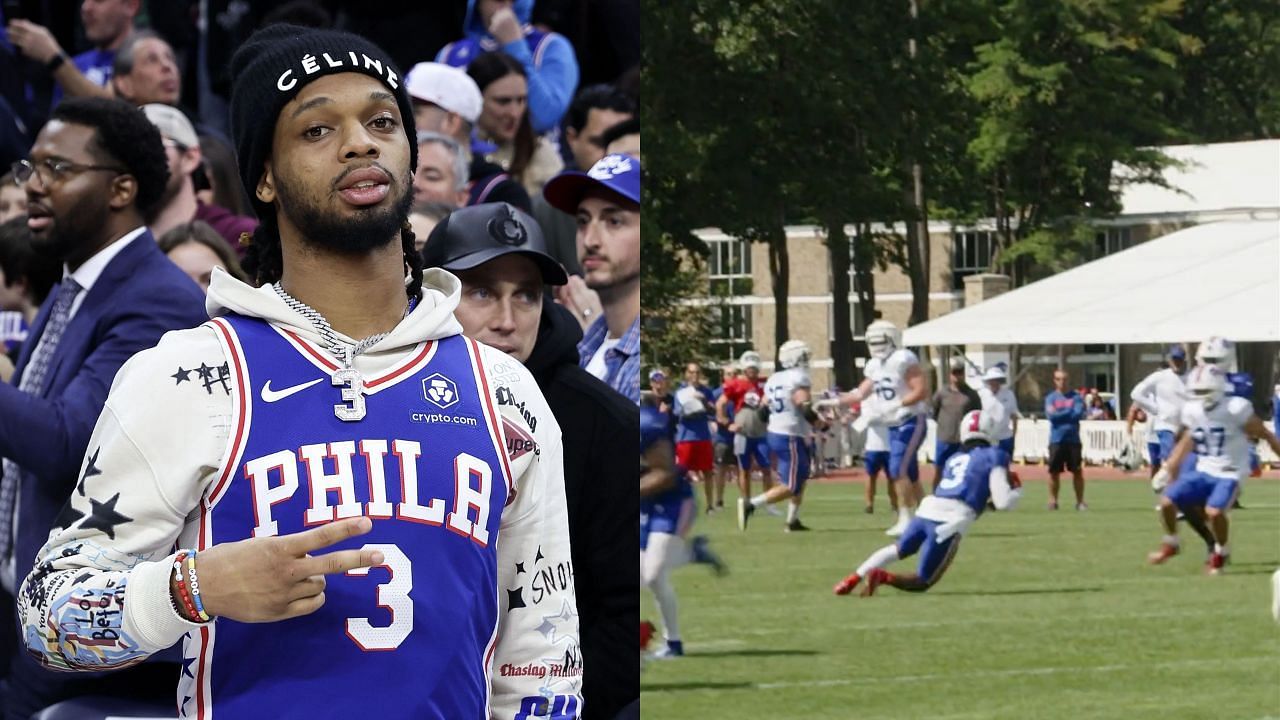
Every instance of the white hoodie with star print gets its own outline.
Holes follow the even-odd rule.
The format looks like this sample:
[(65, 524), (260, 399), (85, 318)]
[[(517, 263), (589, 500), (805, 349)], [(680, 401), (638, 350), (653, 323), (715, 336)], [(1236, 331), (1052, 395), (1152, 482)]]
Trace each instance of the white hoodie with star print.
[[(248, 483), (229, 457), (238, 420), (237, 380), (225, 342), (219, 339), (216, 318), (230, 313), (261, 318), (298, 338), (297, 348), (335, 360), (308, 319), (288, 306), (269, 285), (254, 289), (216, 270), (206, 303), (213, 321), (192, 329), (167, 333), (156, 347), (136, 355), (118, 373), (90, 442), (80, 484), (19, 592), (18, 609), (27, 649), (52, 670), (101, 670), (130, 665), (172, 645), (209, 637), (225, 619), (201, 626), (180, 617), (170, 597), (169, 579), (176, 549), (200, 546), (203, 504), (221, 476)], [(475, 343), (479, 371), (500, 421), (489, 422), (496, 452), (505, 452), (515, 496), (505, 507), (496, 503), (491, 512), (501, 513), (496, 552), (496, 620), (487, 656), (467, 659), (485, 666), (488, 716), (506, 718), (553, 709), (566, 719), (579, 717), (581, 666), (566, 513), (560, 430), (532, 376), (520, 363), (492, 348)], [(407, 363), (427, 342), (461, 334), (453, 314), (460, 296), (460, 281), (443, 270), (426, 270), (421, 302), (385, 337), (353, 360), (354, 370), (373, 379)], [(200, 696), (207, 718), (216, 710), (208, 689), (209, 673), (185, 673), (177, 694), (180, 709), (191, 715), (190, 698)], [(421, 464), (453, 460), (430, 446), (430, 434), (423, 436)], [(369, 598), (370, 622), (377, 628), (387, 617), (376, 609), (389, 583)], [(373, 505), (372, 483), (354, 482), (361, 508)], [(263, 643), (272, 643), (274, 624), (254, 625)], [(417, 688), (390, 687), (382, 690), (410, 701)], [(263, 677), (259, 686), (243, 688), (245, 693), (264, 692), (273, 678)], [(428, 584), (412, 588), (411, 597), (432, 592)], [(304, 473), (299, 496), (305, 496), (310, 474)], [(414, 563), (432, 561), (404, 549)], [(389, 497), (406, 491), (387, 482)], [(444, 528), (419, 525), (423, 532), (444, 532)], [(334, 681), (342, 680), (344, 668), (333, 668)], [(334, 643), (347, 640), (338, 626)], [(338, 335), (339, 341), (354, 346), (353, 339)], [(420, 611), (417, 622), (432, 622)]]

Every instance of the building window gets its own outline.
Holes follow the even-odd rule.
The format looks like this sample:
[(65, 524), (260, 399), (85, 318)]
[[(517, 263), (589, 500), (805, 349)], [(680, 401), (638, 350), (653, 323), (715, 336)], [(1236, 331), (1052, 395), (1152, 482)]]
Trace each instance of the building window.
[(735, 360), (745, 351), (751, 349), (752, 329), (752, 305), (723, 304), (710, 309), (715, 315), (718, 333), (710, 341), (717, 357), (727, 361)]
[(953, 289), (962, 290), (964, 286), (964, 278), (970, 275), (987, 272), (990, 266), (995, 244), (993, 232), (957, 232), (953, 234), (952, 261)]
[(1121, 228), (1107, 228), (1096, 232), (1093, 259), (1097, 259), (1127, 249), (1133, 245), (1130, 228), (1125, 227)]
[(748, 296), (752, 294), (752, 275), (750, 243), (744, 240), (728, 239), (707, 241), (710, 252), (708, 260), (708, 275), (710, 286), (710, 295), (714, 297), (725, 297)]
[(1112, 344), (1086, 344), (1082, 346), (1082, 352), (1085, 354), (1099, 355), (1108, 354), (1114, 354), (1116, 351), (1116, 345)]

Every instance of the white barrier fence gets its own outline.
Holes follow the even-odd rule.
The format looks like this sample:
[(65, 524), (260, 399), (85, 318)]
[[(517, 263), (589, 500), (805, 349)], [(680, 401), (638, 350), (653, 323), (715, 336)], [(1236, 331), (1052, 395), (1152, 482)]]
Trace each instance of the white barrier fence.
[[(1131, 438), (1127, 438), (1123, 421), (1095, 421), (1081, 421), (1082, 456), (1086, 464), (1100, 465), (1113, 463), (1128, 439), (1133, 442), (1145, 464), (1148, 457), (1146, 447), (1147, 425), (1135, 425)], [(1047, 462), (1049, 449), (1050, 423), (1044, 419), (1019, 421), (1015, 437), (1014, 461), (1018, 462), (1037, 463)], [(841, 467), (851, 467), (854, 458), (863, 455), (864, 435), (855, 432), (848, 424), (843, 424), (826, 438), (820, 440), (819, 455)], [(935, 422), (930, 418), (926, 437), (918, 454), (920, 462), (932, 462), (935, 449)], [(1259, 442), (1256, 447), (1261, 463), (1280, 466), (1280, 460), (1266, 443)], [(1267, 421), (1266, 426), (1274, 432), (1273, 423)]]

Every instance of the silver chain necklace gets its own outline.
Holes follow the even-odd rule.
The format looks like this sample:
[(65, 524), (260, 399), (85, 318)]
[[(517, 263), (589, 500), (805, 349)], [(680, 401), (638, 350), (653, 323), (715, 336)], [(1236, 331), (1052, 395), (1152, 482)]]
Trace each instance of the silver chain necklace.
[[(336, 417), (344, 421), (352, 422), (361, 420), (366, 414), (363, 377), (352, 365), (355, 358), (389, 335), (390, 331), (373, 335), (359, 341), (353, 346), (341, 341), (329, 322), (315, 309), (287, 293), (278, 281), (271, 286), (288, 306), (306, 318), (321, 337), (327, 350), (341, 361), (343, 366), (330, 377), (332, 385), (341, 387), (341, 395), (344, 403), (333, 405)], [(412, 311), (416, 303), (411, 299), (404, 314), (405, 318)]]

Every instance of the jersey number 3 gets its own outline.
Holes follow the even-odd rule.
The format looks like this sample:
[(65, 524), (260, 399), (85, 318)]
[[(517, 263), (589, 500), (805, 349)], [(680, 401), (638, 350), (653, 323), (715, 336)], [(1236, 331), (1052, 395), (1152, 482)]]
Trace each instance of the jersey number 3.
[[(387, 626), (373, 626), (368, 617), (350, 617), (346, 619), (346, 635), (364, 651), (386, 651), (396, 649), (408, 636), (413, 629), (414, 609), (409, 593), (412, 589), (412, 565), (408, 557), (394, 544), (371, 544), (363, 545), (362, 550), (375, 550), (383, 553), (384, 561), (379, 567), (385, 568), (390, 574), (389, 581), (377, 586), (377, 605), (389, 611), (392, 623)], [(347, 576), (367, 576), (370, 568), (364, 567), (347, 571)]]

